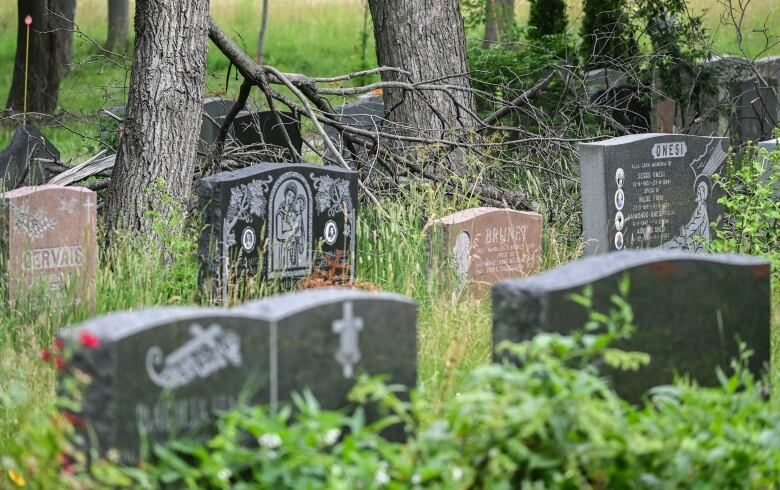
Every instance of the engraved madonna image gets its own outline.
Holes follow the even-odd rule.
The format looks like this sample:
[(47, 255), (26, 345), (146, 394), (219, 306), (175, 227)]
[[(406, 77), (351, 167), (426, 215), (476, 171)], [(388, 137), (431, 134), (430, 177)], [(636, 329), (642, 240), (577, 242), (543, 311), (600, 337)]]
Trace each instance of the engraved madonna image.
[(283, 175), (277, 180), (271, 193), (271, 207), (269, 233), (270, 242), (269, 253), (268, 276), (272, 278), (295, 277), (306, 275), (311, 271), (312, 265), (311, 233), (312, 229), (312, 203), (311, 190), (303, 177), (296, 173), (289, 172)]
[(471, 237), (467, 231), (461, 231), (457, 236), (452, 252), (452, 256), (458, 276), (462, 279), (465, 279), (470, 268), (471, 262)]

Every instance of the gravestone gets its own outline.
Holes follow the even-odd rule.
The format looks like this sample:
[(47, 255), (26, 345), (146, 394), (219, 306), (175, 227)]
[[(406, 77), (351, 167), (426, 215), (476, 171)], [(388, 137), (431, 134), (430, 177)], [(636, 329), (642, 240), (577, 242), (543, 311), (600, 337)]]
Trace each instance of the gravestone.
[(275, 164), (265, 163), (234, 171), (221, 173), (202, 179), (199, 184), (200, 209), (203, 213), (205, 224), (200, 240), (200, 285), (212, 294), (226, 299), (231, 278), (259, 274), (265, 279), (279, 281), (284, 288), (317, 270), (329, 270), (342, 279), (354, 278), (356, 221), (357, 213), (357, 173), (340, 168), (305, 164)]
[(60, 157), (59, 151), (43, 136), (35, 125), (29, 123), (24, 126), (17, 126), (8, 146), (0, 151), (0, 190), (12, 190), (27, 185), (37, 185), (45, 183), (46, 177), (46, 172), (42, 162), (45, 160), (58, 161)]
[(738, 145), (750, 141), (756, 142), (771, 138), (778, 125), (779, 105), (776, 91), (779, 86), (776, 79), (770, 78), (766, 80), (771, 86), (762, 86), (752, 73), (751, 76), (735, 81), (737, 94), (731, 120), (731, 126), (732, 144)]
[[(372, 132), (381, 131), (385, 120), (385, 110), (382, 96), (373, 95), (366, 97), (361, 97), (356, 102), (335, 108), (337, 119), (344, 124), (359, 129)], [(365, 152), (365, 147), (350, 145), (343, 139), (340, 131), (333, 126), (325, 125), (324, 127), (326, 134), (332, 141), (337, 150), (343, 155), (347, 155), (354, 151), (356, 157), (361, 158)], [(327, 145), (325, 151), (325, 161), (331, 163), (337, 162), (337, 158)]]
[(509, 209), (483, 207), (464, 210), (430, 222), (426, 227), (430, 246), (435, 255), (450, 259), (461, 281), (472, 283), (479, 291), (501, 279), (524, 276), (536, 271), (541, 261), (542, 217), (539, 213), (517, 211)]
[[(233, 408), (240, 400), (252, 404), (268, 404), (273, 412), (281, 402), (290, 402), (292, 393), (312, 390), (323, 409), (341, 409), (347, 405), (346, 395), (359, 373), (391, 375), (388, 381), (413, 387), (416, 382), (416, 305), (412, 300), (398, 295), (340, 289), (311, 291), (285, 295), (249, 304), (232, 310), (171, 307), (115, 313), (63, 330), (60, 335), (73, 353), (68, 369), (80, 369), (93, 380), (84, 393), (82, 412), (77, 415), (95, 430), (100, 452), (117, 449), (124, 462), (135, 462), (139, 453), (140, 431), (153, 440), (163, 441), (177, 435), (203, 437), (213, 430), (216, 412)], [(82, 344), (85, 334), (89, 334), (90, 349)]]
[(580, 144), (580, 165), (583, 194), (583, 226), (586, 254), (591, 255), (615, 250), (654, 247), (700, 251), (710, 238), (710, 223), (717, 220), (723, 210), (717, 201), (723, 191), (713, 184), (712, 176), (720, 171), (727, 159), (727, 139), (685, 135), (670, 135), (652, 133), (619, 137), (599, 142)]
[(202, 152), (205, 151), (215, 142), (220, 130), (220, 118), (224, 118), (232, 105), (231, 101), (223, 99), (220, 97), (212, 97), (203, 100), (202, 105), (203, 115), (199, 139)]
[(540, 332), (569, 333), (584, 326), (587, 316), (586, 308), (570, 300), (570, 294), (580, 294), (587, 285), (592, 287), (595, 312), (609, 312), (610, 297), (618, 292), (618, 283), (626, 274), (631, 282), (627, 300), (633, 309), (635, 330), (630, 339), (618, 342), (616, 346), (625, 350), (646, 352), (650, 355), (650, 363), (636, 371), (608, 371), (619, 394), (631, 401), (638, 401), (648, 388), (672, 382), (674, 373), (689, 375), (703, 385), (717, 385), (716, 367), (728, 368), (731, 360), (738, 357), (738, 339), (744, 342), (754, 353), (749, 362), (750, 370), (759, 375), (770, 360), (770, 263), (757, 258), (733, 255), (704, 255), (665, 250), (642, 250), (605, 254), (579, 260), (542, 274), (525, 279), (501, 281), (493, 286), (493, 347), (506, 340), (516, 342), (525, 340)]
[(3, 203), (0, 221), (3, 235), (0, 240), (8, 281), (8, 299), (11, 305), (40, 299), (51, 305), (63, 307), (69, 303), (77, 306), (83, 304), (90, 306), (94, 300), (94, 278), (97, 256), (96, 229), (96, 193), (86, 188), (45, 185), (37, 187), (26, 187), (7, 192), (2, 195)]
[[(244, 110), (238, 113), (231, 126), (231, 135), (235, 140), (237, 144), (253, 151), (261, 153), (253, 160), (279, 162), (289, 162), (294, 160), (288, 146), (284, 134), (285, 130), (294, 148), (300, 156), (303, 144), (299, 117), (287, 112), (278, 112), (282, 122), (281, 126), (271, 111), (253, 112)], [(218, 122), (220, 126), (224, 121), (224, 117), (219, 117)]]

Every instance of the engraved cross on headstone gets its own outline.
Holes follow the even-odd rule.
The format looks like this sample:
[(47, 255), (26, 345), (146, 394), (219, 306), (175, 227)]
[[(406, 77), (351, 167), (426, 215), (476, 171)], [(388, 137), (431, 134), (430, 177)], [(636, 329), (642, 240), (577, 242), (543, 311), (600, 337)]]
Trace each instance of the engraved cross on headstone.
[(342, 365), (344, 378), (352, 378), (354, 373), (354, 365), (360, 361), (361, 355), (359, 348), (359, 331), (363, 329), (363, 319), (355, 317), (353, 313), (353, 303), (348, 301), (343, 304), (343, 318), (336, 320), (332, 323), (333, 332), (340, 335), (339, 348), (335, 355), (336, 360)]

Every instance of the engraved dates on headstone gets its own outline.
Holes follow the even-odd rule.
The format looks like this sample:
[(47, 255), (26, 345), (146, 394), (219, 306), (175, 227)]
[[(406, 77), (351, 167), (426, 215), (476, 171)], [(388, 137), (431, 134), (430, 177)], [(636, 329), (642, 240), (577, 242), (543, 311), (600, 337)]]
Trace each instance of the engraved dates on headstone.
[(723, 210), (717, 201), (722, 191), (714, 184), (713, 175), (721, 170), (727, 159), (727, 139), (684, 135), (643, 134), (619, 137), (600, 142), (580, 144), (580, 164), (583, 194), (583, 215), (586, 253), (590, 255), (615, 250), (654, 247), (700, 251), (711, 237), (710, 223), (717, 220)]
[(3, 193), (2, 218), (2, 253), (6, 260), (8, 283), (8, 299), (11, 304), (39, 300), (59, 308), (71, 305), (91, 304), (94, 299), (94, 278), (97, 256), (96, 229), (96, 193), (85, 188), (45, 185), (36, 187), (26, 187)]
[(199, 186), (201, 208), (204, 213), (205, 226), (201, 236), (201, 282), (213, 293), (226, 297), (230, 277), (261, 273), (264, 278), (282, 281), (283, 285), (306, 276), (319, 269), (338, 270), (338, 278), (352, 278), (354, 273), (355, 226), (357, 214), (357, 176), (354, 172), (338, 168), (303, 164), (260, 164), (236, 171), (222, 173), (202, 179)]

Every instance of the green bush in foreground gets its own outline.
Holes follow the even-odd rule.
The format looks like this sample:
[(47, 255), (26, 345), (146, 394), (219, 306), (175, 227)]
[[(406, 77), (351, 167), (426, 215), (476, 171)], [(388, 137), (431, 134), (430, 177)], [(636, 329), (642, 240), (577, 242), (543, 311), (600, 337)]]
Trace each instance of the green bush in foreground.
[[(544, 334), (522, 344), (503, 346), (512, 360), (475, 369), (462, 392), (445, 403), (435, 414), (421, 397), (408, 404), (397, 397), (397, 390), (376, 379), (362, 379), (351, 393), (355, 401), (379, 403), (390, 415), (369, 426), (360, 407), (350, 415), (320, 410), (314, 400), (305, 395), (296, 399), (294, 410), (288, 407), (273, 416), (263, 407), (241, 408), (221, 416), (218, 435), (202, 445), (184, 440), (157, 447), (142, 468), (118, 468), (104, 462), (93, 468), (98, 484), (138, 488), (291, 488), (363, 489), (450, 488), (498, 489), (533, 488), (770, 488), (780, 481), (780, 411), (763, 397), (764, 387), (744, 367), (749, 352), (734, 362), (732, 375), (719, 370), (721, 387), (701, 388), (683, 381), (653, 390), (643, 408), (633, 407), (617, 397), (596, 366), (602, 362), (629, 369), (646, 360), (645, 355), (615, 350), (610, 343), (631, 333), (632, 311), (621, 297), (615, 296), (611, 314), (593, 313), (585, 329), (571, 336)], [(388, 441), (378, 433), (390, 424), (403, 424), (409, 435), (405, 444)], [(588, 293), (573, 299), (589, 306)]]

